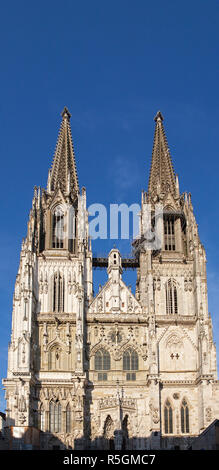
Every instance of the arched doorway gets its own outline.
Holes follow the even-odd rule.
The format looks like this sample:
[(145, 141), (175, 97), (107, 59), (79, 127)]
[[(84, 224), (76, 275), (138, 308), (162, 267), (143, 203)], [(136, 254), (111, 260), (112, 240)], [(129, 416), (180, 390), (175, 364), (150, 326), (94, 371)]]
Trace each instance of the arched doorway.
[(116, 449), (115, 448), (114, 441), (114, 424), (112, 419), (110, 415), (108, 415), (106, 419), (104, 424), (103, 435), (104, 443), (107, 449), (112, 450)]

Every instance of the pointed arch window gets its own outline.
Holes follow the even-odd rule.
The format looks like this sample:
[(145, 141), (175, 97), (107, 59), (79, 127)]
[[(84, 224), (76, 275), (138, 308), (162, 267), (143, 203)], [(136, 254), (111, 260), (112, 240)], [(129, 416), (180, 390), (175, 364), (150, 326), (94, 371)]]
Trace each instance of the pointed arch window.
[(66, 433), (70, 433), (71, 431), (71, 408), (69, 403), (66, 408)]
[(58, 433), (61, 432), (61, 406), (60, 402), (55, 402), (51, 401), (49, 407), (49, 431), (54, 433)]
[(189, 433), (189, 409), (187, 401), (184, 398), (181, 405), (181, 432), (184, 433)]
[[(123, 370), (126, 371), (137, 371), (138, 369), (138, 355), (136, 351), (132, 349), (129, 349), (125, 351), (123, 355)], [(126, 380), (131, 381), (137, 380), (136, 379), (136, 372), (127, 372), (126, 376)]]
[(109, 352), (104, 349), (101, 349), (97, 351), (95, 355), (95, 370), (109, 370), (110, 368), (110, 356)]
[(54, 276), (53, 293), (53, 312), (63, 312), (64, 310), (64, 277), (60, 272), (56, 272)]
[(57, 206), (54, 211), (52, 217), (52, 248), (56, 248), (58, 249), (63, 248), (64, 234), (64, 213), (61, 207)]
[[(110, 358), (110, 354), (105, 349), (101, 349), (97, 351), (95, 355), (95, 370), (98, 371), (105, 371), (110, 370), (110, 365), (111, 361)], [(106, 381), (107, 379), (107, 373), (105, 372), (99, 372), (98, 375), (98, 381)]]
[(169, 400), (167, 400), (165, 404), (164, 411), (164, 420), (165, 434), (172, 434), (173, 432), (173, 413), (171, 404)]
[(125, 351), (123, 355), (123, 370), (125, 371), (134, 370), (138, 370), (138, 356), (137, 352), (131, 349), (129, 349)]
[(175, 243), (175, 223), (174, 216), (169, 214), (164, 216), (164, 246), (166, 251), (175, 251), (176, 248)]
[(176, 285), (174, 281), (173, 280), (169, 280), (166, 285), (166, 311), (167, 315), (173, 314), (177, 314), (178, 313), (178, 309), (177, 290)]

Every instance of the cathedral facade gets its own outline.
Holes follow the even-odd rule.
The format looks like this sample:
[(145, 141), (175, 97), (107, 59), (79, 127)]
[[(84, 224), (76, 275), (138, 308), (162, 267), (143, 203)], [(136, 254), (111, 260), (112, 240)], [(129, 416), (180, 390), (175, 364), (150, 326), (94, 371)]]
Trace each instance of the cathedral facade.
[[(134, 243), (135, 257), (125, 260), (114, 247), (106, 258), (93, 258), (90, 240), (85, 188), (79, 189), (68, 108), (64, 108), (60, 131), (46, 190), (35, 188), (27, 229), (27, 235), (22, 244), (19, 267), (14, 290), (11, 340), (9, 345), (7, 378), (3, 379), (7, 404), (7, 426), (23, 429), (39, 429), (40, 449), (70, 448), (75, 449), (160, 449), (187, 448), (191, 440), (198, 435), (219, 416), (219, 383), (217, 379), (216, 350), (213, 339), (211, 318), (208, 309), (205, 250), (200, 240), (190, 194), (180, 194), (178, 177), (174, 173), (163, 124), (163, 116), (159, 111), (155, 118), (155, 130), (148, 190), (142, 193), (139, 236)], [(143, 216), (149, 203), (153, 214), (157, 203), (163, 206), (162, 231), (162, 246), (157, 250), (144, 249), (144, 237)], [(93, 292), (93, 270), (96, 265), (107, 270), (108, 280), (94, 298)], [(122, 280), (123, 268), (136, 268), (137, 277), (135, 294)], [(84, 219), (84, 237), (79, 236), (81, 219)]]

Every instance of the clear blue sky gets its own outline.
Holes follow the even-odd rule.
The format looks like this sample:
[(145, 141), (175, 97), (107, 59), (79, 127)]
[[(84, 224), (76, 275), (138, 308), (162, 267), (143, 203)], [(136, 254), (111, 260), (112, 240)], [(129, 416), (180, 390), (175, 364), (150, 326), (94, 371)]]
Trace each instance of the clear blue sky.
[[(201, 239), (207, 251), (208, 271), (209, 307), (213, 318), (214, 336), (219, 352), (219, 308), (218, 304), (219, 266), (218, 227), (218, 180), (219, 160), (218, 156), (219, 74), (218, 60), (219, 46), (219, 3), (215, 0), (208, 2), (201, 0), (168, 1), (124, 0), (99, 1), (51, 0), (31, 1), (10, 1), (1, 3), (0, 30), (1, 57), (0, 144), (1, 166), (1, 205), (0, 260), (1, 331), (0, 336), (0, 377), (6, 376), (8, 342), (10, 338), (12, 299), (22, 237), (26, 235), (26, 223), (31, 204), (34, 184), (45, 187), (60, 124), (60, 113), (66, 104), (72, 114), (71, 121), (80, 186), (87, 187), (88, 204), (99, 202), (107, 205), (111, 202), (140, 202), (140, 190), (147, 187), (154, 129), (154, 116), (159, 108), (165, 117), (164, 123), (175, 170), (179, 175), (181, 191), (191, 191)], [(94, 252), (109, 250), (113, 244), (107, 241), (93, 244)], [(127, 242), (119, 242), (119, 248), (125, 253), (129, 248)], [(4, 409), (3, 393), (1, 392), (0, 410)], [(102, 274), (96, 272), (96, 280), (101, 282)]]

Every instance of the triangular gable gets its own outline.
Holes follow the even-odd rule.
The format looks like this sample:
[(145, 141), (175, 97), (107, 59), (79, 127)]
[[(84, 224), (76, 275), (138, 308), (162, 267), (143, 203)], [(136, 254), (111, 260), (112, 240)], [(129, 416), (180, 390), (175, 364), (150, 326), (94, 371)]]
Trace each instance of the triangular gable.
[[(90, 305), (89, 309), (89, 313), (111, 313), (113, 310), (113, 306), (112, 301), (115, 297), (113, 290), (113, 285), (112, 280), (108, 280), (106, 284), (102, 288)], [(141, 307), (139, 303), (129, 289), (125, 283), (120, 279), (119, 282), (119, 313), (141, 313)]]

